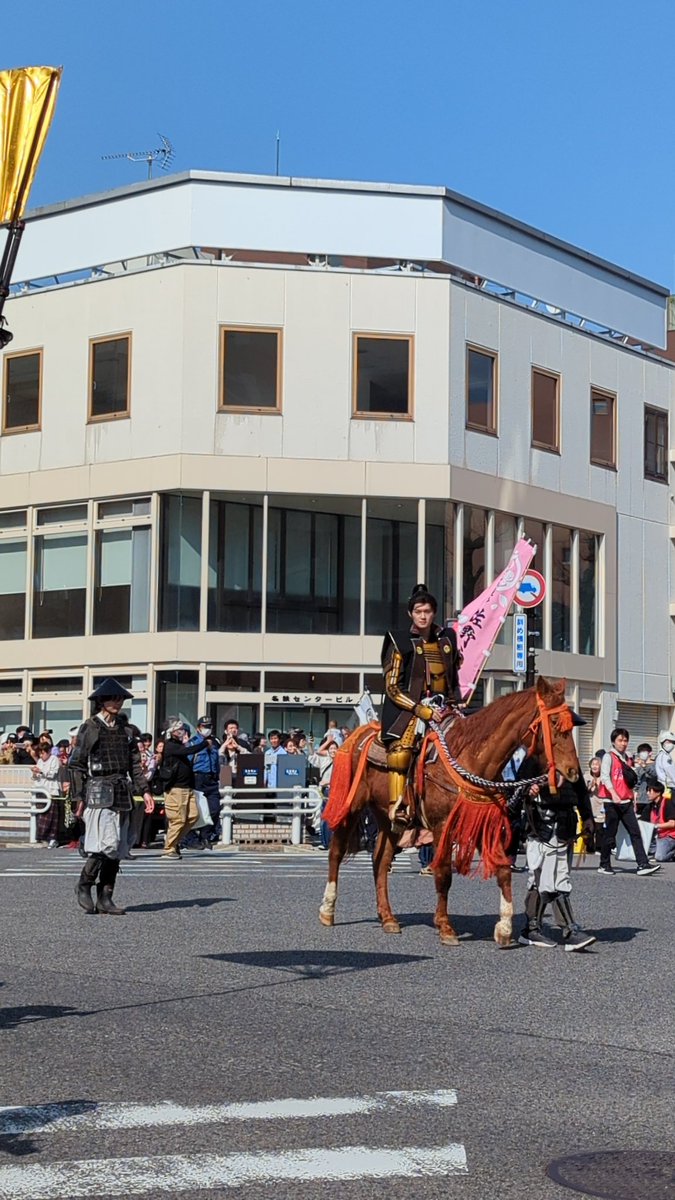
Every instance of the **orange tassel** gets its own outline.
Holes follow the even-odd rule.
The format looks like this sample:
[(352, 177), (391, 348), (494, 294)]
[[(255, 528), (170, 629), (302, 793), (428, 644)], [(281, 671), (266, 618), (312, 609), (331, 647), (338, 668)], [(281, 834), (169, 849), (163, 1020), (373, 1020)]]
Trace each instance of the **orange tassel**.
[[(505, 849), (510, 835), (503, 802), (495, 800), (488, 803), (474, 800), (461, 792), (446, 821), (442, 836), (432, 863), (433, 868), (444, 868), (452, 854), (454, 861), (454, 869), (459, 875), (480, 874), (486, 879), (493, 877), (498, 869), (510, 865)], [(480, 863), (472, 869), (473, 858), (478, 849), (481, 853)]]

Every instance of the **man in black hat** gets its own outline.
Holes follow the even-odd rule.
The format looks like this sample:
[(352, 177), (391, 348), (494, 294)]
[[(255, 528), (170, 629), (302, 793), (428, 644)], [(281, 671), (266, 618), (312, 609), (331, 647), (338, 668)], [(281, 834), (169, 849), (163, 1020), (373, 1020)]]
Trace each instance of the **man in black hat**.
[[(386, 747), (389, 790), (389, 815), (391, 822), (405, 820), (405, 801), (406, 785), (415, 749), (419, 742), (418, 721), (429, 722), (444, 706), (461, 701), (458, 673), (462, 660), (454, 631), (437, 625), (434, 621), (438, 607), (436, 599), (422, 583), (414, 588), (408, 604), (408, 613), (413, 625), (401, 630), (389, 631), (385, 636), (382, 651), (385, 699), (382, 711), (382, 740)], [(428, 702), (435, 696), (438, 708)]]
[[(584, 833), (589, 838), (594, 830), (593, 812), (586, 784), (580, 771), (578, 781), (573, 785), (559, 775), (554, 790), (546, 784), (531, 783), (524, 802), (527, 831), (526, 851), (528, 874), (528, 889), (525, 901), (525, 923), (518, 938), (519, 944), (539, 948), (554, 948), (557, 943), (542, 932), (541, 924), (547, 905), (552, 904), (558, 926), (562, 929), (563, 944), (566, 951), (581, 951), (596, 941), (595, 936), (584, 932), (576, 922), (571, 903), (571, 881), (570, 870), (577, 833), (578, 814), (582, 821)], [(527, 756), (516, 773), (519, 780), (534, 779), (542, 774), (540, 761)], [(584, 719), (572, 712), (573, 725), (578, 726), (586, 724)]]
[[(115, 678), (106, 678), (88, 697), (95, 705), (94, 715), (80, 726), (69, 764), (72, 800), (76, 803), (76, 814), (84, 818), (85, 828), (84, 850), (87, 856), (76, 890), (78, 903), (88, 913), (124, 915), (125, 910), (114, 905), (113, 893), (121, 857), (128, 855), (128, 836), (133, 794), (143, 794), (146, 812), (152, 811), (154, 803), (141, 763), (137, 742), (120, 710), (125, 700), (133, 697)], [(92, 901), (91, 888), (96, 882), (97, 902)]]

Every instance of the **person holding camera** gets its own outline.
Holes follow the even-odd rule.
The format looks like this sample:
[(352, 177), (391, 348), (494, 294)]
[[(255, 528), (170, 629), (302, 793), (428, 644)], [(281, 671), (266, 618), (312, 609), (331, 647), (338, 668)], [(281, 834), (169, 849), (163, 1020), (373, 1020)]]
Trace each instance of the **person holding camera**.
[(605, 875), (615, 875), (611, 862), (611, 849), (614, 844), (619, 824), (623, 824), (629, 836), (637, 864), (637, 876), (649, 876), (660, 870), (659, 864), (650, 864), (641, 837), (634, 806), (634, 791), (638, 778), (627, 756), (627, 751), (630, 735), (627, 729), (618, 726), (610, 735), (612, 750), (603, 756), (601, 768), (601, 783), (597, 794), (604, 800), (605, 814), (604, 834), (601, 845), (601, 855), (598, 873)]

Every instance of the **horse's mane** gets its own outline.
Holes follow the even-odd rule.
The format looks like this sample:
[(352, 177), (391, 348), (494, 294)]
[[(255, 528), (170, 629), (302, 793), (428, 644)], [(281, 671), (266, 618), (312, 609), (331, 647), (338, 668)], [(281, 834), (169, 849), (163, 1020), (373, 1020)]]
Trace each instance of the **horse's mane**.
[(507, 716), (510, 720), (521, 715), (524, 723), (527, 716), (536, 712), (535, 687), (518, 692), (513, 692), (498, 698), (490, 704), (463, 719), (454, 722), (448, 734), (448, 744), (453, 754), (458, 755), (461, 751), (475, 752), (499, 729)]

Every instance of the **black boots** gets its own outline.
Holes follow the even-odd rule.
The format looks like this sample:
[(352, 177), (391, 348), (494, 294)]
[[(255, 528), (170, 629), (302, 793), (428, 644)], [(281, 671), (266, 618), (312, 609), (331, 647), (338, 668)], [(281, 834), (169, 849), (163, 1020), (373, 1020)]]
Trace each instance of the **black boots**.
[(584, 933), (575, 921), (570, 900), (569, 893), (557, 893), (552, 902), (556, 915), (557, 921), (563, 929), (563, 935), (564, 947), (566, 951), (579, 951), (594, 943), (598, 939), (593, 935)]
[(83, 867), (75, 890), (78, 903), (87, 914), (94, 914), (96, 910), (91, 894), (91, 889), (97, 878), (101, 864), (102, 855), (93, 854), (88, 856)]
[(546, 906), (548, 898), (540, 895), (536, 889), (529, 889), (526, 895), (525, 906), (526, 923), (518, 939), (519, 944), (531, 946), (538, 948), (552, 948), (556, 947), (556, 942), (546, 937), (541, 930), (541, 922)]
[(115, 882), (120, 866), (119, 861), (104, 855), (97, 887), (97, 898), (96, 911), (102, 915), (126, 915), (126, 910), (115, 905), (113, 901), (113, 893)]

